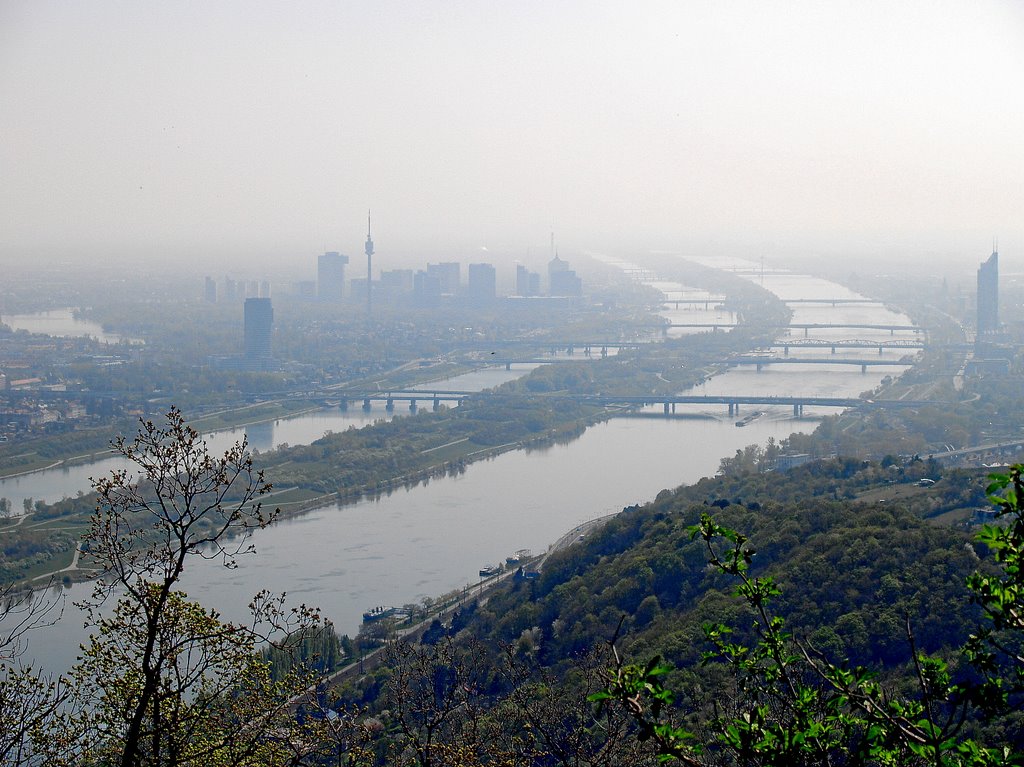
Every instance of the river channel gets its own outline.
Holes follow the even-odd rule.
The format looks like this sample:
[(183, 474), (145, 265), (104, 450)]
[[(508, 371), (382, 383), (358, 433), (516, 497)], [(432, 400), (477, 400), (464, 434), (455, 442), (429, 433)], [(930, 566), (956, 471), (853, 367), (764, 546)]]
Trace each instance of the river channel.
[[(747, 445), (812, 429), (818, 417), (832, 411), (808, 408), (804, 418), (794, 420), (791, 409), (758, 406), (759, 416), (741, 429), (723, 405), (677, 407), (698, 418), (618, 418), (592, 427), (571, 443), (527, 451), (516, 451), (470, 465), (461, 475), (442, 477), (377, 498), (345, 506), (329, 506), (280, 523), (252, 537), (258, 553), (240, 560), (238, 569), (229, 571), (205, 560), (192, 564), (184, 586), (189, 595), (221, 610), (227, 618), (242, 618), (246, 604), (258, 588), (288, 592), (292, 600), (319, 606), (343, 634), (357, 632), (362, 611), (375, 605), (404, 605), (472, 584), (480, 567), (525, 547), (537, 553), (583, 521), (619, 511), (625, 506), (653, 499), (661, 489), (676, 487), (716, 472), (720, 459)], [(859, 365), (808, 363), (735, 368), (710, 379), (693, 393), (722, 394), (794, 394), (851, 397), (873, 387), (886, 375), (898, 375), (905, 367), (870, 367), (863, 374)], [(364, 420), (387, 416), (382, 409), (368, 413), (354, 408), (309, 414), (245, 429), (255, 449), (286, 443), (299, 444)], [(68, 667), (83, 636), (80, 618), (70, 609), (58, 625), (31, 634), (29, 654), (52, 670)], [(910, 324), (907, 318), (875, 304), (801, 306), (793, 312), (795, 323)], [(784, 299), (857, 297), (834, 283), (803, 275), (775, 274), (764, 276), (764, 285)], [(915, 339), (913, 332), (835, 329), (812, 331), (810, 337), (870, 340)], [(672, 322), (722, 322), (721, 312), (712, 308), (667, 310)], [(914, 350), (837, 350), (835, 357), (899, 360)], [(831, 352), (792, 348), (789, 356), (832, 357)], [(69, 602), (87, 595), (87, 584), (69, 588)], [(237, 436), (236, 431), (210, 438), (215, 447)], [(659, 283), (662, 292), (688, 292), (685, 287)], [(100, 464), (93, 464), (86, 475), (103, 474)], [(486, 375), (521, 375), (501, 368)], [(803, 330), (791, 332), (793, 338), (803, 338)]]

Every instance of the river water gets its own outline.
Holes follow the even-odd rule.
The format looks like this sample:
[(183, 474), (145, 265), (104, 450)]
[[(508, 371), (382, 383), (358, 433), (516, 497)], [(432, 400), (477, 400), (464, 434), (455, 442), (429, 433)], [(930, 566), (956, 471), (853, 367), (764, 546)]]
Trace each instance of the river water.
[(0, 317), (0, 321), (15, 330), (24, 330), (31, 333), (44, 334), (57, 337), (87, 337), (106, 344), (116, 344), (120, 343), (139, 344), (145, 343), (140, 339), (106, 332), (100, 324), (75, 317), (71, 308), (65, 308), (20, 315), (8, 315)]
[[(814, 416), (794, 420), (790, 408), (759, 407), (765, 414), (740, 429), (724, 406), (676, 408), (702, 417), (685, 419), (621, 418), (593, 426), (573, 442), (537, 450), (513, 452), (472, 464), (460, 475), (443, 477), (348, 506), (329, 506), (280, 523), (252, 537), (258, 554), (241, 559), (237, 570), (226, 570), (207, 560), (192, 564), (185, 580), (185, 591), (231, 618), (242, 618), (246, 604), (258, 588), (287, 592), (297, 602), (318, 605), (343, 634), (357, 631), (362, 611), (374, 605), (400, 605), (439, 595), (475, 582), (478, 569), (524, 547), (538, 552), (583, 521), (618, 511), (624, 506), (653, 499), (661, 489), (676, 487), (716, 472), (720, 459), (745, 446), (815, 427)], [(884, 375), (897, 375), (903, 367), (876, 367), (863, 374), (859, 366), (786, 364), (757, 369), (738, 367), (708, 380), (695, 394), (810, 394), (851, 397), (875, 386)], [(323, 434), (386, 414), (354, 407), (279, 420), (255, 435), (247, 428), (253, 446), (306, 442)], [(73, 611), (57, 626), (32, 633), (29, 653), (53, 670), (69, 665), (84, 634)], [(794, 312), (794, 322), (909, 324), (909, 319), (876, 305), (802, 306)], [(765, 275), (765, 286), (785, 298), (855, 297), (839, 285), (801, 275)], [(912, 333), (837, 329), (812, 335), (873, 340), (914, 337)], [(836, 357), (879, 357), (876, 349), (837, 351)], [(790, 356), (823, 357), (821, 350), (791, 349)], [(89, 586), (79, 584), (69, 589), (71, 600), (84, 597)], [(229, 431), (210, 439), (215, 446), (238, 435)], [(900, 359), (908, 350), (885, 351), (880, 359)], [(499, 368), (485, 375), (521, 375), (521, 371)], [(661, 290), (687, 292), (683, 286), (664, 285)], [(444, 388), (465, 388), (454, 378)], [(716, 312), (684, 310), (689, 316)], [(813, 415), (835, 412), (817, 408)], [(103, 473), (97, 464), (88, 473)]]

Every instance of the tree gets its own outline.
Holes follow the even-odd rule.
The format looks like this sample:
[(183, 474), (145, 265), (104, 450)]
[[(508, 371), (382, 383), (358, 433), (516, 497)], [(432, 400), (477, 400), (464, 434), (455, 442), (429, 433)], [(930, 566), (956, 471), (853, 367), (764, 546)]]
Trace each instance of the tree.
[(731, 626), (707, 624), (703, 630), (713, 649), (703, 654), (704, 664), (724, 662), (734, 673), (735, 695), (719, 690), (713, 719), (704, 723), (711, 735), (700, 742), (689, 727), (678, 726), (671, 713), (676, 694), (663, 681), (671, 669), (655, 656), (642, 666), (624, 663), (617, 654), (605, 688), (591, 699), (627, 710), (639, 728), (639, 739), (654, 743), (662, 759), (693, 766), (732, 761), (749, 765), (932, 765), (936, 767), (981, 767), (1024, 763), (1024, 756), (1008, 744), (987, 746), (968, 734), (965, 724), (981, 715), (1017, 710), (1024, 685), (1024, 468), (1017, 464), (1005, 474), (993, 475), (987, 493), (998, 509), (999, 524), (985, 526), (977, 536), (993, 553), (998, 573), (976, 572), (966, 584), (988, 620), (967, 642), (958, 665), (917, 651), (910, 621), (905, 629), (912, 648), (915, 694), (885, 688), (870, 669), (836, 666), (810, 644), (786, 632), (782, 618), (772, 612), (771, 603), (781, 592), (770, 577), (754, 577), (749, 573), (754, 554), (743, 535), (718, 524), (706, 513), (689, 533), (705, 542), (710, 567), (739, 581), (735, 591), (754, 617), (753, 642), (732, 641)]
[[(292, 699), (312, 683), (299, 669), (279, 683), (271, 679), (268, 663), (259, 657), (259, 644), (304, 635), (320, 625), (317, 613), (305, 607), (286, 609), (282, 599), (261, 591), (250, 605), (251, 620), (244, 624), (224, 621), (217, 612), (190, 601), (180, 589), (181, 577), (192, 557), (219, 559), (226, 567), (235, 567), (237, 555), (251, 551), (249, 533), (270, 523), (276, 513), (264, 513), (260, 500), (272, 487), (254, 467), (244, 441), (231, 446), (222, 456), (212, 456), (200, 436), (173, 407), (161, 426), (145, 420), (134, 439), (118, 438), (112, 446), (130, 465), (94, 482), (98, 502), (82, 547), (101, 569), (90, 600), (83, 604), (96, 630), (72, 674), (80, 692), (91, 700), (90, 710), (78, 716), (82, 752), (101, 763), (133, 767), (160, 765), (289, 763), (277, 750), (292, 747)], [(117, 596), (113, 610), (101, 615), (100, 607), (112, 594)]]
[(45, 763), (63, 751), (65, 740), (59, 732), (50, 733), (55, 716), (69, 703), (73, 689), (63, 678), (51, 676), (22, 662), (26, 634), (36, 627), (50, 624), (59, 617), (62, 599), (14, 591), (12, 585), (0, 589), (0, 716), (0, 764), (13, 765)]
[(479, 754), (486, 744), (482, 742), (479, 724), (483, 708), (482, 690), (490, 669), (482, 660), (486, 654), (472, 646), (463, 653), (451, 637), (445, 637), (433, 645), (418, 645), (402, 640), (391, 642), (385, 650), (385, 663), (392, 671), (385, 690), (388, 708), (400, 737), (396, 764), (414, 764), (422, 767), (449, 764), (448, 758), (458, 751), (460, 763), (474, 763), (470, 755)]

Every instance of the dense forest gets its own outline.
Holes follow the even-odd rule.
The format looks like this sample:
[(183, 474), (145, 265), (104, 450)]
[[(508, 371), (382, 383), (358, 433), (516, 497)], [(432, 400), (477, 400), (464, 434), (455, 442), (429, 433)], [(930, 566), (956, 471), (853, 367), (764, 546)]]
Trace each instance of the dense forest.
[[(392, 651), (391, 663), (337, 692), (336, 707), (368, 707), (367, 715), (382, 724), (376, 753), (385, 763), (403, 748), (416, 747), (429, 713), (419, 710), (416, 730), (396, 712), (420, 675), (471, 674), (473, 692), (447, 713), (442, 731), (448, 747), (473, 751), (482, 763), (565, 764), (638, 764), (658, 750), (635, 721), (625, 724), (593, 702), (615, 668), (611, 645), (621, 658), (644, 662), (653, 657), (668, 671), (658, 681), (674, 695), (662, 715), (704, 737), (706, 764), (758, 763), (791, 764), (787, 759), (739, 761), (719, 742), (716, 730), (728, 714), (740, 716), (751, 680), (736, 678), (707, 627), (728, 626), (731, 646), (753, 648), (764, 635), (753, 603), (737, 596), (737, 577), (709, 564), (708, 546), (693, 532), (709, 514), (724, 529), (743, 531), (750, 555), (749, 577), (774, 583), (773, 616), (784, 623), (786, 632), (830, 668), (869, 668), (887, 696), (914, 698), (916, 657), (949, 658), (960, 681), (977, 679), (978, 672), (962, 659), (959, 651), (984, 622), (985, 611), (965, 584), (972, 573), (998, 571), (990, 549), (977, 541), (974, 530), (933, 524), (922, 515), (986, 505), (987, 478), (980, 472), (953, 472), (905, 502), (891, 503), (859, 499), (880, 486), (892, 489), (894, 480), (915, 488), (926, 464), (891, 465), (833, 458), (786, 472), (715, 478), (660, 495), (654, 503), (628, 509), (583, 541), (548, 557), (538, 578), (520, 578), (457, 616), (448, 627), (437, 623), (416, 648)], [(1024, 746), (1013, 683), (1006, 685), (1007, 705), (999, 710), (968, 709), (954, 739), (1019, 750)], [(833, 747), (834, 764), (885, 764), (884, 759), (860, 758)], [(577, 729), (572, 762), (557, 757), (567, 738), (569, 718)], [(639, 707), (646, 686), (623, 698)], [(531, 759), (503, 761), (518, 748)], [(489, 732), (486, 742), (472, 740), (481, 731)]]

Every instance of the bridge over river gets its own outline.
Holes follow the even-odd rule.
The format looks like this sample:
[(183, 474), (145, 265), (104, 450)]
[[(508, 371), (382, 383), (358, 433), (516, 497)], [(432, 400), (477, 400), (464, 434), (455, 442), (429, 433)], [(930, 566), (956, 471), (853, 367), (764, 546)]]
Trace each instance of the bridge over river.
[[(888, 330), (892, 336), (897, 331), (908, 331), (917, 334), (927, 332), (924, 328), (915, 325), (899, 324), (830, 323), (829, 323), (791, 323), (787, 325), (765, 326), (757, 326), (765, 329), (778, 330), (803, 329), (805, 337), (809, 336), (809, 330), (826, 329), (845, 329)], [(666, 323), (658, 325), (645, 325), (641, 327), (659, 329), (666, 333), (671, 328), (701, 328), (713, 330), (726, 329), (731, 329), (739, 327), (755, 327), (745, 323), (725, 322), (705, 322), (701, 323)]]
[(581, 395), (578, 399), (585, 402), (607, 406), (620, 405), (639, 407), (650, 405), (663, 404), (665, 414), (674, 413), (677, 404), (720, 404), (727, 405), (729, 416), (738, 413), (741, 405), (759, 405), (792, 407), (794, 416), (802, 415), (804, 406), (818, 406), (834, 408), (894, 408), (898, 409), (917, 408), (945, 403), (928, 400), (875, 400), (855, 398), (808, 396), (744, 395), (675, 395), (671, 396), (657, 395), (638, 396), (600, 395)]
[(730, 366), (749, 365), (756, 365), (758, 372), (766, 365), (783, 364), (850, 365), (860, 366), (862, 374), (866, 372), (869, 366), (910, 366), (913, 362), (897, 359), (859, 359), (840, 357), (778, 357), (752, 355), (748, 356), (739, 356), (720, 361), (720, 364), (725, 364)]
[[(864, 298), (797, 298), (793, 299), (782, 299), (782, 302), (788, 305), (802, 304), (825, 305), (835, 307), (841, 305), (857, 304), (862, 305), (883, 305), (883, 302), (874, 299)], [(681, 306), (703, 306), (706, 310), (715, 305), (720, 305), (728, 300), (725, 296), (714, 297), (679, 299), (667, 299), (662, 301), (663, 306), (672, 306), (678, 309)]]
[(837, 340), (802, 338), (795, 339), (779, 339), (765, 346), (772, 348), (782, 348), (787, 356), (790, 348), (801, 348), (830, 349), (832, 354), (836, 354), (838, 349), (877, 349), (880, 356), (887, 349), (922, 349), (926, 347), (926, 343), (922, 340), (916, 338), (910, 339), (871, 340), (857, 339), (843, 339)]
[[(729, 416), (738, 413), (741, 405), (760, 405), (792, 407), (794, 415), (802, 415), (804, 406), (817, 406), (835, 408), (916, 408), (944, 403), (930, 400), (876, 400), (853, 398), (812, 396), (744, 395), (622, 395), (547, 393), (537, 393), (534, 397), (551, 401), (572, 401), (601, 406), (622, 406), (634, 408), (662, 404), (665, 414), (675, 413), (675, 405), (685, 404), (708, 405), (727, 405)], [(364, 409), (370, 409), (372, 402), (385, 402), (388, 409), (393, 409), (395, 402), (408, 402), (410, 409), (416, 409), (419, 402), (431, 402), (435, 410), (444, 402), (460, 403), (470, 397), (484, 398), (502, 396), (488, 390), (478, 392), (443, 390), (411, 390), (369, 391), (349, 390), (343, 392), (331, 391), (325, 396), (338, 401), (338, 407), (347, 408), (349, 401), (362, 401)]]

